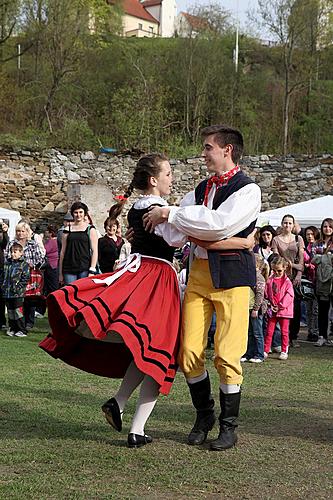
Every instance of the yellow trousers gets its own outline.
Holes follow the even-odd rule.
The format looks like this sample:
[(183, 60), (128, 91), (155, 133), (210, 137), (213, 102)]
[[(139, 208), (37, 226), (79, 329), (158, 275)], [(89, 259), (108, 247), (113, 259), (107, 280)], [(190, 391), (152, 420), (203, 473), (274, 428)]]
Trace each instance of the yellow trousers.
[(240, 358), (246, 352), (248, 335), (249, 305), (250, 288), (246, 286), (227, 289), (215, 289), (212, 283), (208, 261), (203, 259), (195, 259), (192, 265), (186, 290), (183, 305), (181, 341), (178, 362), (187, 379), (199, 376), (205, 372), (205, 352), (213, 311), (216, 310), (216, 329), (214, 342), (215, 356), (214, 364), (219, 374), (221, 384), (241, 384), (243, 379)]

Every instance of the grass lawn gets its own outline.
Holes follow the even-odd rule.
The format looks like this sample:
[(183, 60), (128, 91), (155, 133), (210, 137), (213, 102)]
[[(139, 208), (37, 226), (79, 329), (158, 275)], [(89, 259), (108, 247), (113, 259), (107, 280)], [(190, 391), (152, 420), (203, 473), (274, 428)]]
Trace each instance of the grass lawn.
[[(188, 391), (182, 375), (178, 374), (171, 393), (168, 397), (161, 397), (145, 429), (154, 437), (154, 443), (140, 449), (127, 449), (126, 444), (127, 434), (135, 406), (135, 396), (129, 403), (124, 419), (123, 434), (116, 433), (105, 421), (100, 408), (101, 404), (115, 393), (120, 381), (106, 379), (84, 373), (46, 355), (37, 345), (47, 330), (46, 320), (38, 320), (37, 326), (27, 338), (11, 338), (0, 332), (1, 371), (0, 390), (0, 499), (124, 499), (128, 498), (255, 499), (281, 499), (285, 498), (322, 499), (333, 498), (332, 483), (332, 373), (333, 347), (318, 348), (303, 342), (301, 348), (292, 350), (288, 362), (281, 362), (273, 357), (262, 365), (246, 364), (239, 432), (238, 447), (224, 452), (210, 452), (207, 446), (191, 447), (185, 443), (194, 418)], [(218, 382), (211, 360), (209, 368), (214, 384), (214, 394), (218, 395)], [(210, 434), (211, 439), (217, 435), (217, 426)]]

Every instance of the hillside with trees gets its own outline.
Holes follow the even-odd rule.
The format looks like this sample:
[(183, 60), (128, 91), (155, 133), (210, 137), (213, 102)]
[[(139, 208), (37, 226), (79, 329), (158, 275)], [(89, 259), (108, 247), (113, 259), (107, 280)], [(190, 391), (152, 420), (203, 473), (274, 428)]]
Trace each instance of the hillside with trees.
[(0, 145), (30, 146), (35, 148), (56, 147), (63, 149), (98, 149), (101, 144), (121, 151), (136, 149), (142, 151), (163, 150), (174, 156), (195, 155), (198, 150), (201, 127), (218, 122), (228, 123), (240, 128), (246, 134), (247, 154), (300, 152), (315, 153), (333, 150), (333, 36), (332, 0), (259, 0), (258, 20), (272, 36), (275, 44), (265, 45), (258, 39), (246, 34), (240, 34), (238, 72), (234, 65), (235, 27), (226, 12), (217, 12), (211, 7), (195, 13), (207, 20), (196, 36), (167, 38), (125, 38), (121, 36), (121, 5), (115, 2), (111, 6), (103, 0), (0, 0)]

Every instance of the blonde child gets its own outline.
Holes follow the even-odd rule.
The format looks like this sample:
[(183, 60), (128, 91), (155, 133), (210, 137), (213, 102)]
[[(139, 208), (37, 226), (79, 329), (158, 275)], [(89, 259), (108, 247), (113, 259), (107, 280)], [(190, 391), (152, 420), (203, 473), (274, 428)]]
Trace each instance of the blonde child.
[(276, 323), (280, 323), (281, 333), (281, 352), (279, 358), (281, 360), (288, 360), (289, 336), (289, 321), (293, 317), (294, 295), (293, 285), (285, 273), (290, 265), (285, 258), (278, 256), (272, 260), (271, 266), (272, 270), (272, 275), (268, 278), (265, 289), (265, 296), (269, 302), (267, 332), (264, 344), (264, 356), (266, 360), (271, 347), (273, 334), (275, 329)]

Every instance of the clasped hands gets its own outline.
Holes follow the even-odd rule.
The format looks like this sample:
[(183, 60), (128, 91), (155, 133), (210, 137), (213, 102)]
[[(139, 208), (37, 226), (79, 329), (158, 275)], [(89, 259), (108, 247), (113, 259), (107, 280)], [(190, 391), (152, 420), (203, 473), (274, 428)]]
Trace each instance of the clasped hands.
[(152, 233), (157, 225), (168, 220), (169, 213), (170, 211), (169, 207), (161, 207), (154, 206), (150, 207), (148, 212), (143, 216), (143, 223), (145, 230), (151, 233)]

